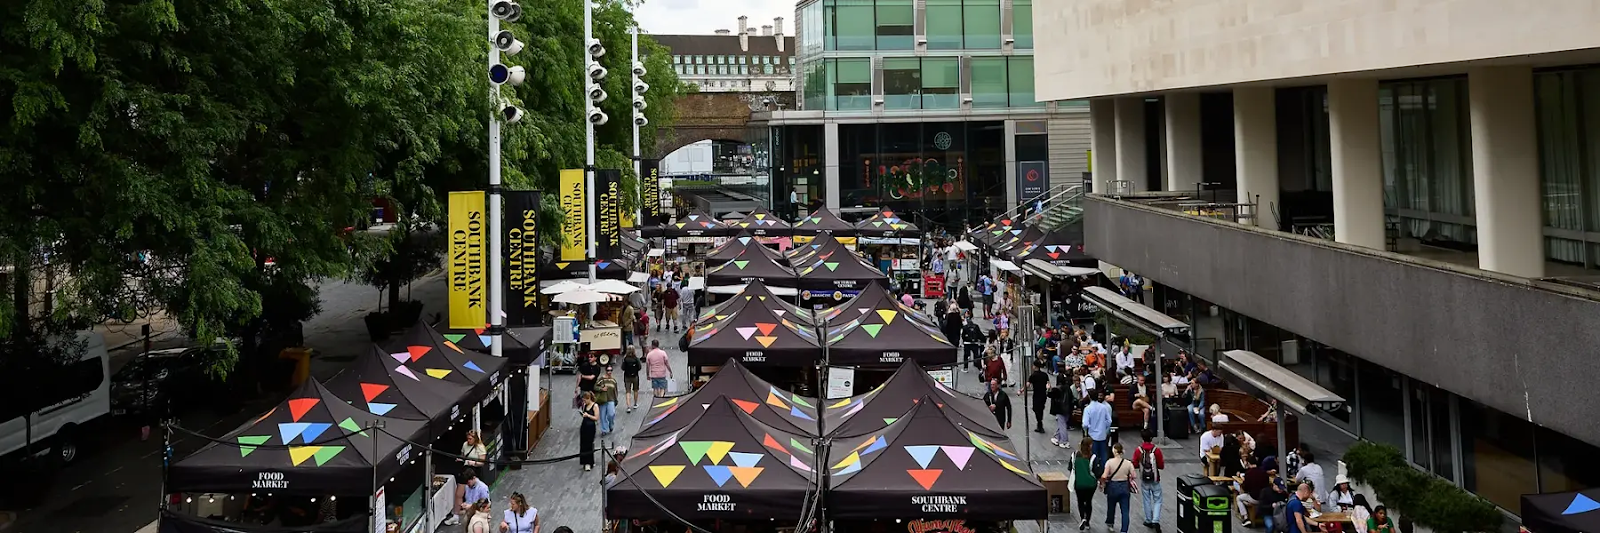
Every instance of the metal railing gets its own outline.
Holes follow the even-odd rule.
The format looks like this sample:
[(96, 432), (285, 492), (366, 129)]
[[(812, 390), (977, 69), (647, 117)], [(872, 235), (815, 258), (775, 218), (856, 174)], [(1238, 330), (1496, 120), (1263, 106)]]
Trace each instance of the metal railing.
[(1058, 199), (1075, 194), (1081, 195), (1084, 185), (1075, 183), (1055, 186), (1034, 197), (1020, 201), (1018, 205), (1002, 213), (998, 219), (1010, 219), (1023, 218), (1029, 210), (1037, 205), (1041, 205), (1045, 207), (1041, 212), (1048, 211), (1050, 206), (1054, 205)]

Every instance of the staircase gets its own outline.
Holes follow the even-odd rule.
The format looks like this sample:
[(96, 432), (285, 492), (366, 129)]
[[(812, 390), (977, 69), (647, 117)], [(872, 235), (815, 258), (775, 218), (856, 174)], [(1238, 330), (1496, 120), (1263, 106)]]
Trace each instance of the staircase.
[(1065, 227), (1082, 219), (1083, 213), (1082, 203), (1084, 194), (1081, 185), (1074, 185), (1060, 187), (1047, 192), (1043, 201), (1044, 207), (1042, 212), (1029, 215), (1028, 220), (1035, 223), (1042, 231), (1049, 232)]

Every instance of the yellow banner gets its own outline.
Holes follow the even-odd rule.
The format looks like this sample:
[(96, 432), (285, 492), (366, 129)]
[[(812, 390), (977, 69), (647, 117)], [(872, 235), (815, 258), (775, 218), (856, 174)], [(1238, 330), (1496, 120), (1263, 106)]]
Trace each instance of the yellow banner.
[(449, 326), (454, 329), (481, 329), (487, 323), (486, 246), (487, 219), (485, 208), (485, 194), (481, 191), (450, 192), (448, 200), (449, 262)]
[[(816, 238), (812, 236), (794, 236), (791, 241), (796, 245), (805, 244), (809, 243)], [(849, 246), (857, 245), (857, 237), (846, 237), (836, 236), (835, 239), (842, 244)]]
[(565, 169), (560, 172), (559, 201), (566, 220), (562, 223), (562, 232), (567, 240), (560, 249), (559, 262), (580, 262), (587, 261), (585, 174), (582, 169)]

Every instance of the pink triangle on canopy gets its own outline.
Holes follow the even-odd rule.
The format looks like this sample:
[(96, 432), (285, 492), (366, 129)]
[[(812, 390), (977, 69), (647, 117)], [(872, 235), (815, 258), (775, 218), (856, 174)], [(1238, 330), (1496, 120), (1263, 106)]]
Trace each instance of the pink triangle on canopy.
[(968, 446), (940, 446), (940, 450), (960, 469), (964, 470), (975, 448)]

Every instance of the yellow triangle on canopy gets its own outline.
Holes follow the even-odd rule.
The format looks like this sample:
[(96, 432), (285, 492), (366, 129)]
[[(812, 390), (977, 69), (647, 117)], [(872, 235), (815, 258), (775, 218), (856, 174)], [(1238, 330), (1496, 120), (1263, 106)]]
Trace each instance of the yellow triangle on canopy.
[(437, 379), (443, 379), (451, 373), (451, 370), (441, 369), (425, 369), (426, 374)]
[(758, 220), (764, 220), (766, 214), (762, 214), (758, 213), (759, 214), (755, 214), (755, 218)]
[(652, 465), (648, 467), (662, 488), (668, 488), (678, 475), (684, 470), (685, 466), (681, 465)]
[(725, 457), (728, 452), (730, 452), (735, 443), (727, 441), (712, 441), (707, 451), (707, 457), (711, 459), (713, 464), (720, 464), (720, 460)]
[(681, 397), (674, 397), (662, 402), (654, 405), (653, 408), (657, 408), (666, 407), (674, 404), (678, 402)]
[(297, 466), (316, 455), (322, 448), (322, 446), (292, 446), (288, 449), (293, 464)]
[(877, 310), (878, 315), (884, 320), (884, 324), (886, 325), (892, 322), (895, 317), (897, 316), (898, 312), (893, 310)]
[(829, 409), (834, 409), (843, 407), (849, 404), (853, 400), (847, 397), (835, 403), (828, 406)]
[(756, 336), (755, 339), (764, 347), (769, 347), (778, 339), (774, 336)]
[(556, 264), (560, 270), (565, 270), (566, 268), (570, 263), (566, 262), (558, 262), (554, 264)]
[(832, 467), (834, 469), (839, 469), (859, 462), (860, 458), (858, 452), (853, 452), (837, 464)]
[(765, 296), (761, 296), (759, 297), (760, 301), (766, 301), (767, 299), (767, 297)]

